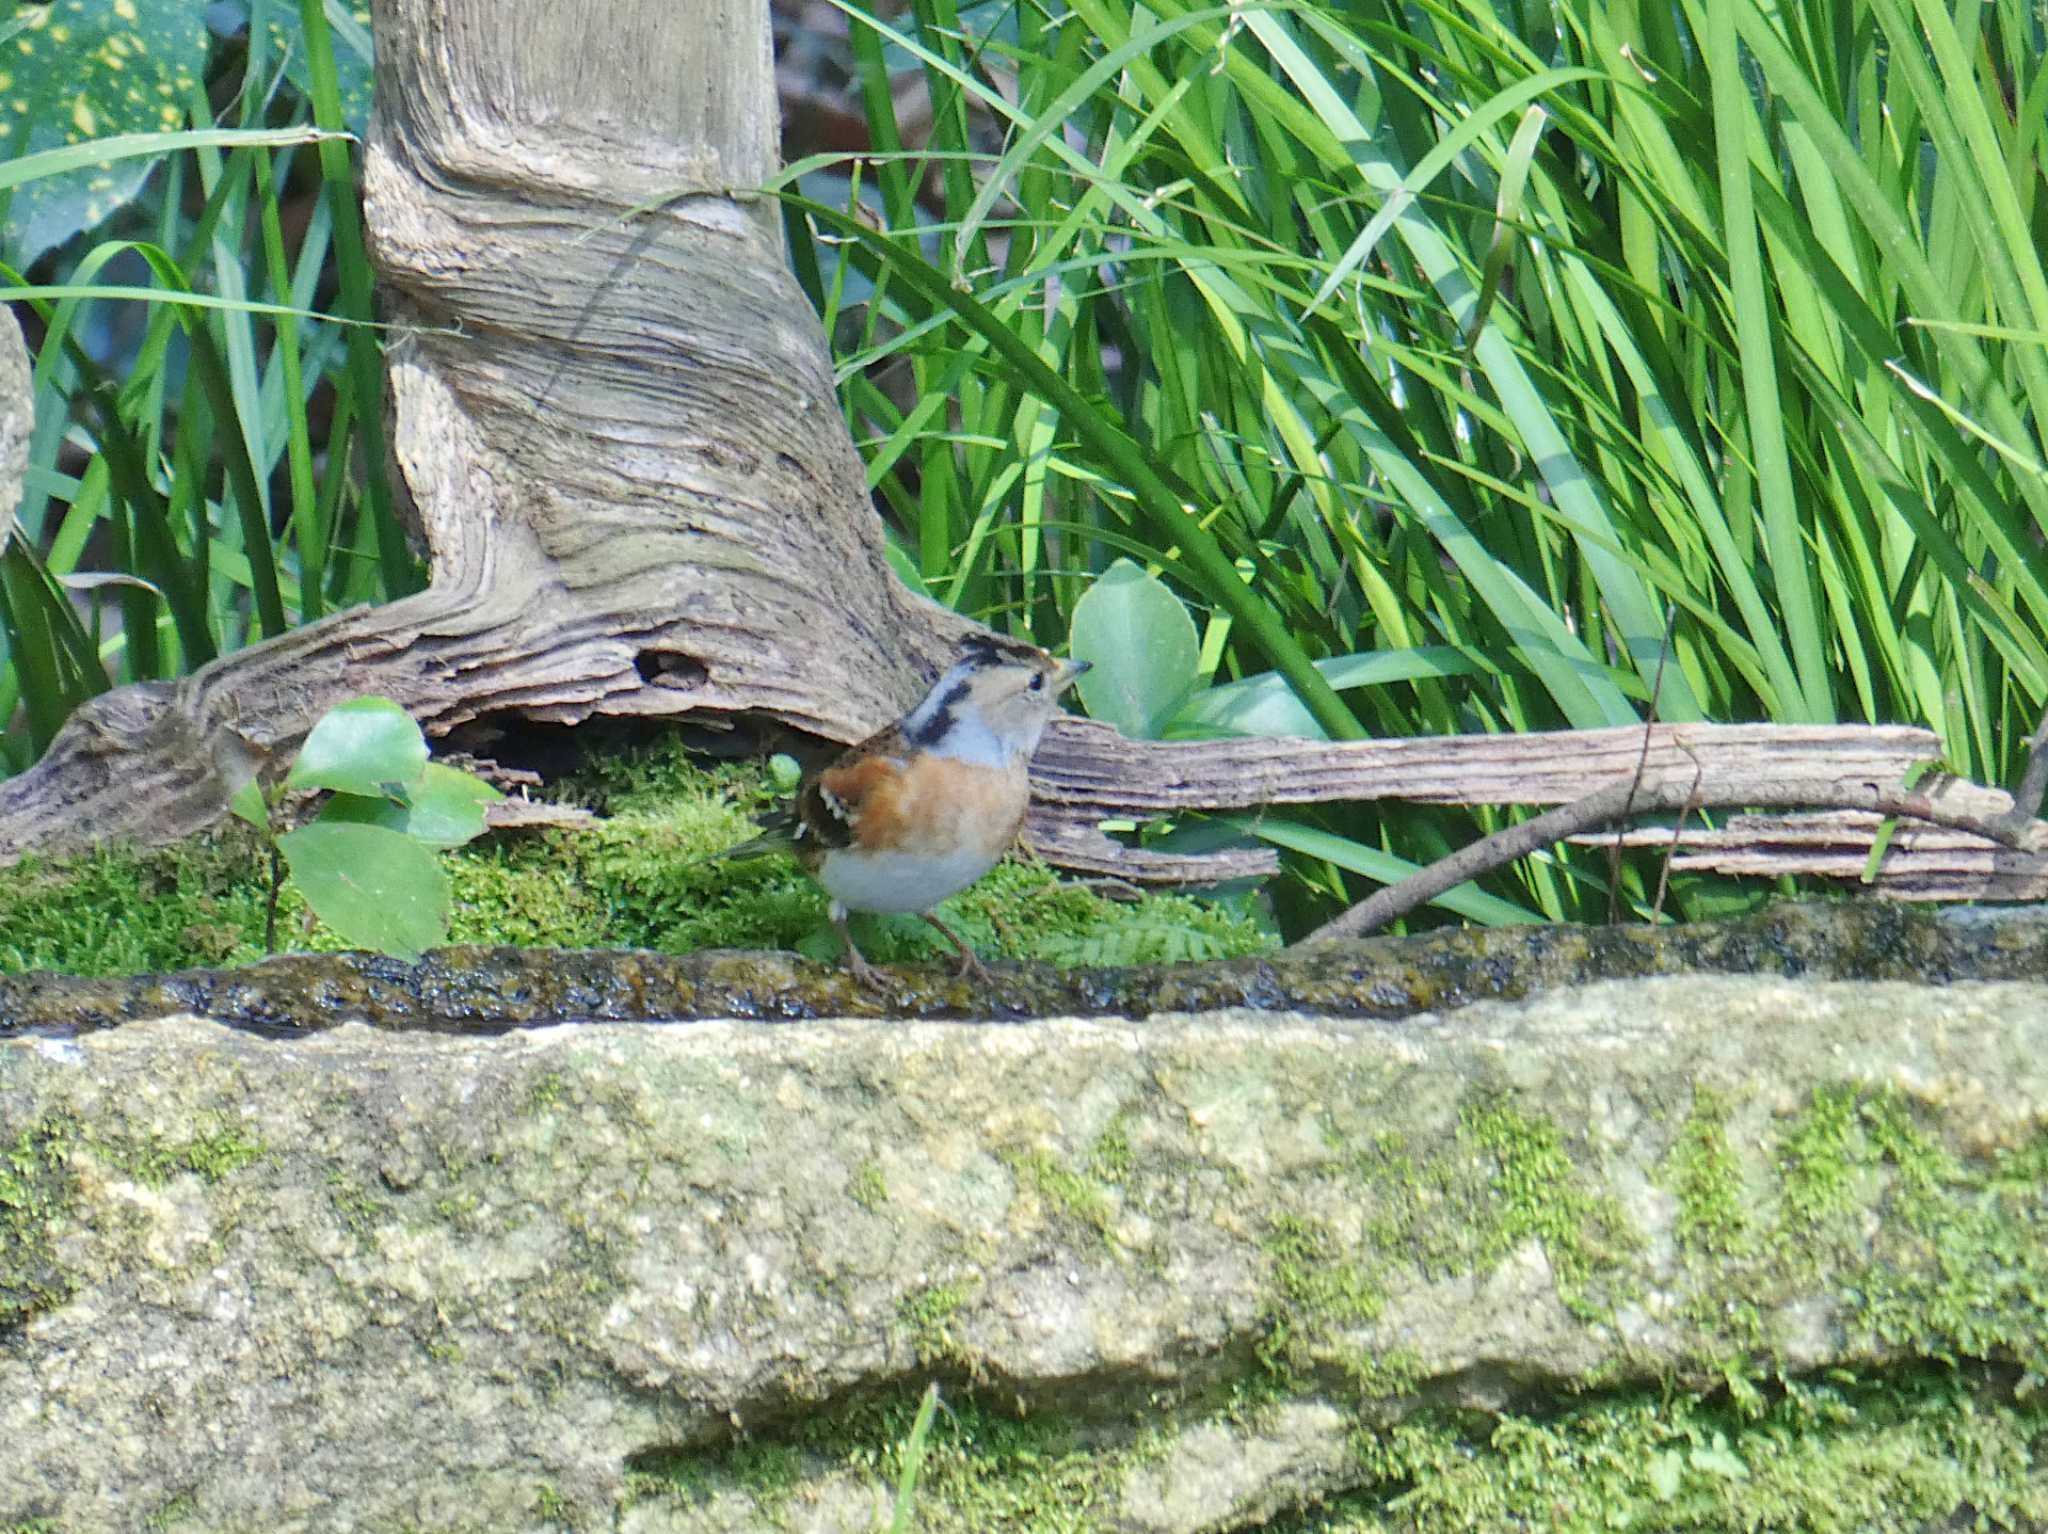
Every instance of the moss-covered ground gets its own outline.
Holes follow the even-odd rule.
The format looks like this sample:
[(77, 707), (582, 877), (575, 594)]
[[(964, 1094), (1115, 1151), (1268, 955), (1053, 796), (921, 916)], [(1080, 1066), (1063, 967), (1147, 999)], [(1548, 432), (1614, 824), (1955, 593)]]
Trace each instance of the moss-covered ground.
[[(1868, 1376), (1763, 1382), (1746, 1388), (1690, 1391), (1650, 1388), (1595, 1393), (1549, 1413), (1428, 1410), (1387, 1429), (1360, 1425), (1351, 1438), (1349, 1466), (1332, 1467), (1343, 1490), (1260, 1524), (1272, 1534), (1474, 1534), (1516, 1529), (1592, 1534), (1614, 1531), (1810, 1531), (1814, 1534), (1903, 1534), (1932, 1527), (2029, 1529), (2048, 1517), (2048, 1398), (2015, 1394), (2012, 1372), (1962, 1366), (1917, 1366)], [(1127, 1477), (1159, 1467), (1177, 1430), (1200, 1425), (1201, 1414), (1167, 1415), (1120, 1427), (1040, 1413), (1020, 1417), (963, 1388), (949, 1393), (924, 1451), (911, 1526), (925, 1534), (1074, 1534), (1123, 1527), (1117, 1509)], [(630, 1477), (629, 1497), (703, 1506), (723, 1497), (741, 1497), (764, 1529), (801, 1527), (799, 1490), (836, 1477), (893, 1489), (900, 1478), (918, 1398), (909, 1393), (816, 1418), (783, 1438), (750, 1440), (717, 1451), (650, 1456)]]
[[(757, 831), (750, 818), (777, 797), (769, 770), (755, 763), (702, 766), (676, 746), (638, 746), (562, 782), (554, 797), (602, 811), (594, 827), (497, 834), (447, 856), (454, 891), (451, 942), (570, 948), (643, 948), (672, 953), (712, 948), (792, 949), (821, 961), (839, 955), (822, 892), (789, 858), (713, 859)], [(268, 889), (266, 854), (238, 824), (183, 846), (147, 851), (119, 847), (61, 860), (25, 860), (0, 885), (0, 974), (45, 970), (84, 975), (120, 975), (247, 963), (262, 957)], [(1036, 959), (1064, 966), (1228, 958), (1271, 948), (1278, 941), (1247, 901), (1222, 903), (1161, 894), (1123, 901), (1059, 878), (1047, 867), (1018, 855), (939, 909), (942, 917), (986, 958)], [(951, 948), (916, 917), (855, 918), (856, 938), (876, 961), (915, 963), (949, 960)], [(288, 884), (280, 901), (279, 947), (328, 951), (344, 946), (313, 918)]]

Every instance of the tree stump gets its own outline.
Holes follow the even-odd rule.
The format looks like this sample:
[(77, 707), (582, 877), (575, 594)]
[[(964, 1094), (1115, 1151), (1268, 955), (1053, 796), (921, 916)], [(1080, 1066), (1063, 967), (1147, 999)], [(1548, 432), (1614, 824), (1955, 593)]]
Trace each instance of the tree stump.
[(31, 849), (125, 836), (166, 841), (215, 823), (244, 777), (279, 771), (310, 725), (337, 700), (370, 692), (396, 699), (435, 734), (487, 714), (572, 724), (600, 715), (674, 718), (758, 714), (840, 742), (856, 739), (912, 702), (968, 624), (896, 583), (836, 397), (821, 328), (785, 265), (775, 204), (749, 196), (778, 166), (767, 5), (758, 0), (672, 5), (635, 0), (608, 7), (601, 28), (585, 12), (524, 0), (379, 0), (377, 109), (365, 158), (365, 214), (393, 329), (388, 346), (393, 453), (430, 566), (429, 589), (383, 606), (351, 610), (223, 658), (182, 681), (118, 689), (83, 706), (38, 765), (0, 787), (0, 863)]

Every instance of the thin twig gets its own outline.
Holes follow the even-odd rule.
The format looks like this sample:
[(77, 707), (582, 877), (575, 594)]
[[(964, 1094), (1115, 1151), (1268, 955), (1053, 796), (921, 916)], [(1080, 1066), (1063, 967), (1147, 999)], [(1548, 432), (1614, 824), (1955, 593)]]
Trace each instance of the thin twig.
[(274, 840), (270, 843), (269, 870), (269, 885), (266, 908), (265, 927), (265, 951), (267, 955), (275, 955), (277, 951), (276, 938), (277, 914), (284, 873), (281, 851)]
[(2022, 830), (2039, 815), (2044, 798), (2048, 796), (2048, 712), (2044, 712), (2041, 723), (2031, 737), (2029, 762), (2019, 785), (2013, 792), (2013, 807), (1997, 820), (2017, 833)]
[[(1667, 617), (1661, 641), (1658, 662), (1642, 728), (1642, 740), (1632, 781), (1639, 785), (1645, 775), (1666, 666), (1675, 629), (1676, 613), (1675, 604), (1667, 604)], [(1620, 869), (1623, 843), (1619, 830), (1608, 851), (1608, 924), (1613, 925), (1619, 922), (1619, 899)], [(1616, 823), (1624, 822), (1629, 818), (1626, 806)]]
[[(1684, 785), (1669, 780), (1641, 786), (1631, 776), (1478, 841), (1381, 890), (1299, 941), (1299, 946), (1364, 935), (1412, 911), (1458, 885), (1566, 837), (1597, 828), (1625, 815), (1641, 816), (1679, 809), (1700, 791), (1698, 780)], [(1943, 811), (1925, 793), (1868, 788), (1841, 806), (1918, 819), (1976, 834), (2011, 849), (2019, 845), (2019, 831), (1992, 824), (1983, 817)]]
[[(1653, 925), (1660, 922), (1664, 901), (1667, 894), (1672, 867), (1680, 849), (1685, 823), (1690, 814), (1699, 808), (1700, 788), (1705, 771), (1695, 757), (1693, 781), (1685, 802), (1680, 808), (1665, 855), (1660, 865), (1658, 885), (1651, 909), (1650, 920)], [(1617, 831), (1617, 846), (1621, 833)]]

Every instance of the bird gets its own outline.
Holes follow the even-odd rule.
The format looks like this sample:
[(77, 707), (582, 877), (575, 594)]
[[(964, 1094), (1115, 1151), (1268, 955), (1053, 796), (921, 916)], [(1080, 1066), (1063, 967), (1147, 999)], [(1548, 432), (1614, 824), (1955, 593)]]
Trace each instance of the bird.
[(727, 860), (781, 850), (792, 853), (830, 897), (830, 915), (856, 981), (872, 989), (883, 982), (852, 939), (849, 912), (918, 913), (948, 940), (959, 954), (958, 978), (991, 979), (976, 953), (931, 908), (986, 874), (1012, 846), (1022, 826), (1029, 798), (1028, 764), (1048, 723), (1060, 711), (1059, 698), (1091, 664), (1084, 660), (1061, 660), (1033, 644), (983, 631), (963, 639), (956, 658), (908, 713), (804, 774), (792, 801), (761, 817), (762, 834), (719, 855)]

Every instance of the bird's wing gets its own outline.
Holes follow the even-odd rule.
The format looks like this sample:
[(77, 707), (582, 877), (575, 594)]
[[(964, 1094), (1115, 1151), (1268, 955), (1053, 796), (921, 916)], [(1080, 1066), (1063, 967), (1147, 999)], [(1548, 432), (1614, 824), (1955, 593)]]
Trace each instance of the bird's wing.
[(903, 742), (895, 726), (889, 726), (846, 752), (804, 783), (795, 806), (799, 840), (821, 850), (848, 846), (864, 809), (886, 793), (888, 785), (901, 775)]

